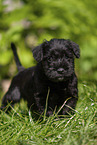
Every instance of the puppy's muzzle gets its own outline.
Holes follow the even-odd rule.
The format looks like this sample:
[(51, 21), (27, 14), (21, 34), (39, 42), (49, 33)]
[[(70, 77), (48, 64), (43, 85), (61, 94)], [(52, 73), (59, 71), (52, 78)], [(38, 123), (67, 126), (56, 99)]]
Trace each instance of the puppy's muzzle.
[(62, 68), (60, 68), (56, 71), (60, 74), (63, 74), (64, 73), (64, 69)]

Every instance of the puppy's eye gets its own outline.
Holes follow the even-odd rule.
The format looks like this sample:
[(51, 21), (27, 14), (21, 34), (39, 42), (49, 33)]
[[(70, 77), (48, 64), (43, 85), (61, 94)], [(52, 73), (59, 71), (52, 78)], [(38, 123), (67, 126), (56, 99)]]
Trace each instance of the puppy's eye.
[(71, 53), (69, 53), (68, 56), (69, 58), (73, 58), (73, 54)]
[(68, 59), (68, 56), (65, 55), (65, 58)]
[(51, 61), (51, 57), (48, 57), (47, 59), (50, 63)]
[(72, 55), (69, 54), (64, 56), (66, 57), (64, 58), (68, 59), (72, 59)]

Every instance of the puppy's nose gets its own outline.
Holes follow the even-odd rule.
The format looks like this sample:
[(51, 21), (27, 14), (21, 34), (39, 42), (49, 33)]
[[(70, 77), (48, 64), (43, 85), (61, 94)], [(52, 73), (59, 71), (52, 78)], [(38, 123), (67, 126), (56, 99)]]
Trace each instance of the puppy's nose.
[(56, 71), (61, 74), (64, 72), (64, 69), (62, 68), (60, 68)]

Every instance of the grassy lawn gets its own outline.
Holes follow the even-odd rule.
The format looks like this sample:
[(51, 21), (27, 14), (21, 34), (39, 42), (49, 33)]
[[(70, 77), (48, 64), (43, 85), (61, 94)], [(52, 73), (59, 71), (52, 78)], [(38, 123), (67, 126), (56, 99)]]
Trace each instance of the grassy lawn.
[(38, 121), (33, 120), (33, 119), (27, 109), (25, 102), (23, 101), (19, 104), (16, 105), (9, 115), (1, 111), (0, 116), (0, 144), (3, 145), (51, 145), (49, 144), (56, 145), (97, 145), (97, 86), (94, 84), (89, 84), (85, 83), (79, 83), (79, 100), (76, 108), (75, 113), (73, 116), (62, 118), (59, 119), (56, 115), (54, 115), (48, 118), (44, 118), (43, 122), (39, 119)]

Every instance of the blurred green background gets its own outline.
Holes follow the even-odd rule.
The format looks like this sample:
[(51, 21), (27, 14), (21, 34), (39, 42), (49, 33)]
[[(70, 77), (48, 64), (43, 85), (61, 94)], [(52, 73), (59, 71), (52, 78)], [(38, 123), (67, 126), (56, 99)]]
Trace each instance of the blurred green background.
[(10, 44), (11, 42), (15, 42), (15, 43), (18, 48), (18, 52), (20, 59), (22, 63), (25, 67), (29, 67), (35, 65), (35, 62), (32, 56), (31, 49), (38, 44), (43, 42), (44, 39), (50, 40), (52, 38), (59, 38), (70, 39), (78, 44), (79, 44), (81, 52), (81, 58), (78, 60), (76, 60), (76, 71), (79, 78), (79, 80), (95, 81), (96, 83), (97, 79), (97, 0), (92, 1), (90, 0), (83, 0), (85, 1), (79, 0), (0, 0), (0, 84), (2, 84), (2, 80), (11, 78), (16, 72), (16, 68), (12, 52), (10, 48)]

